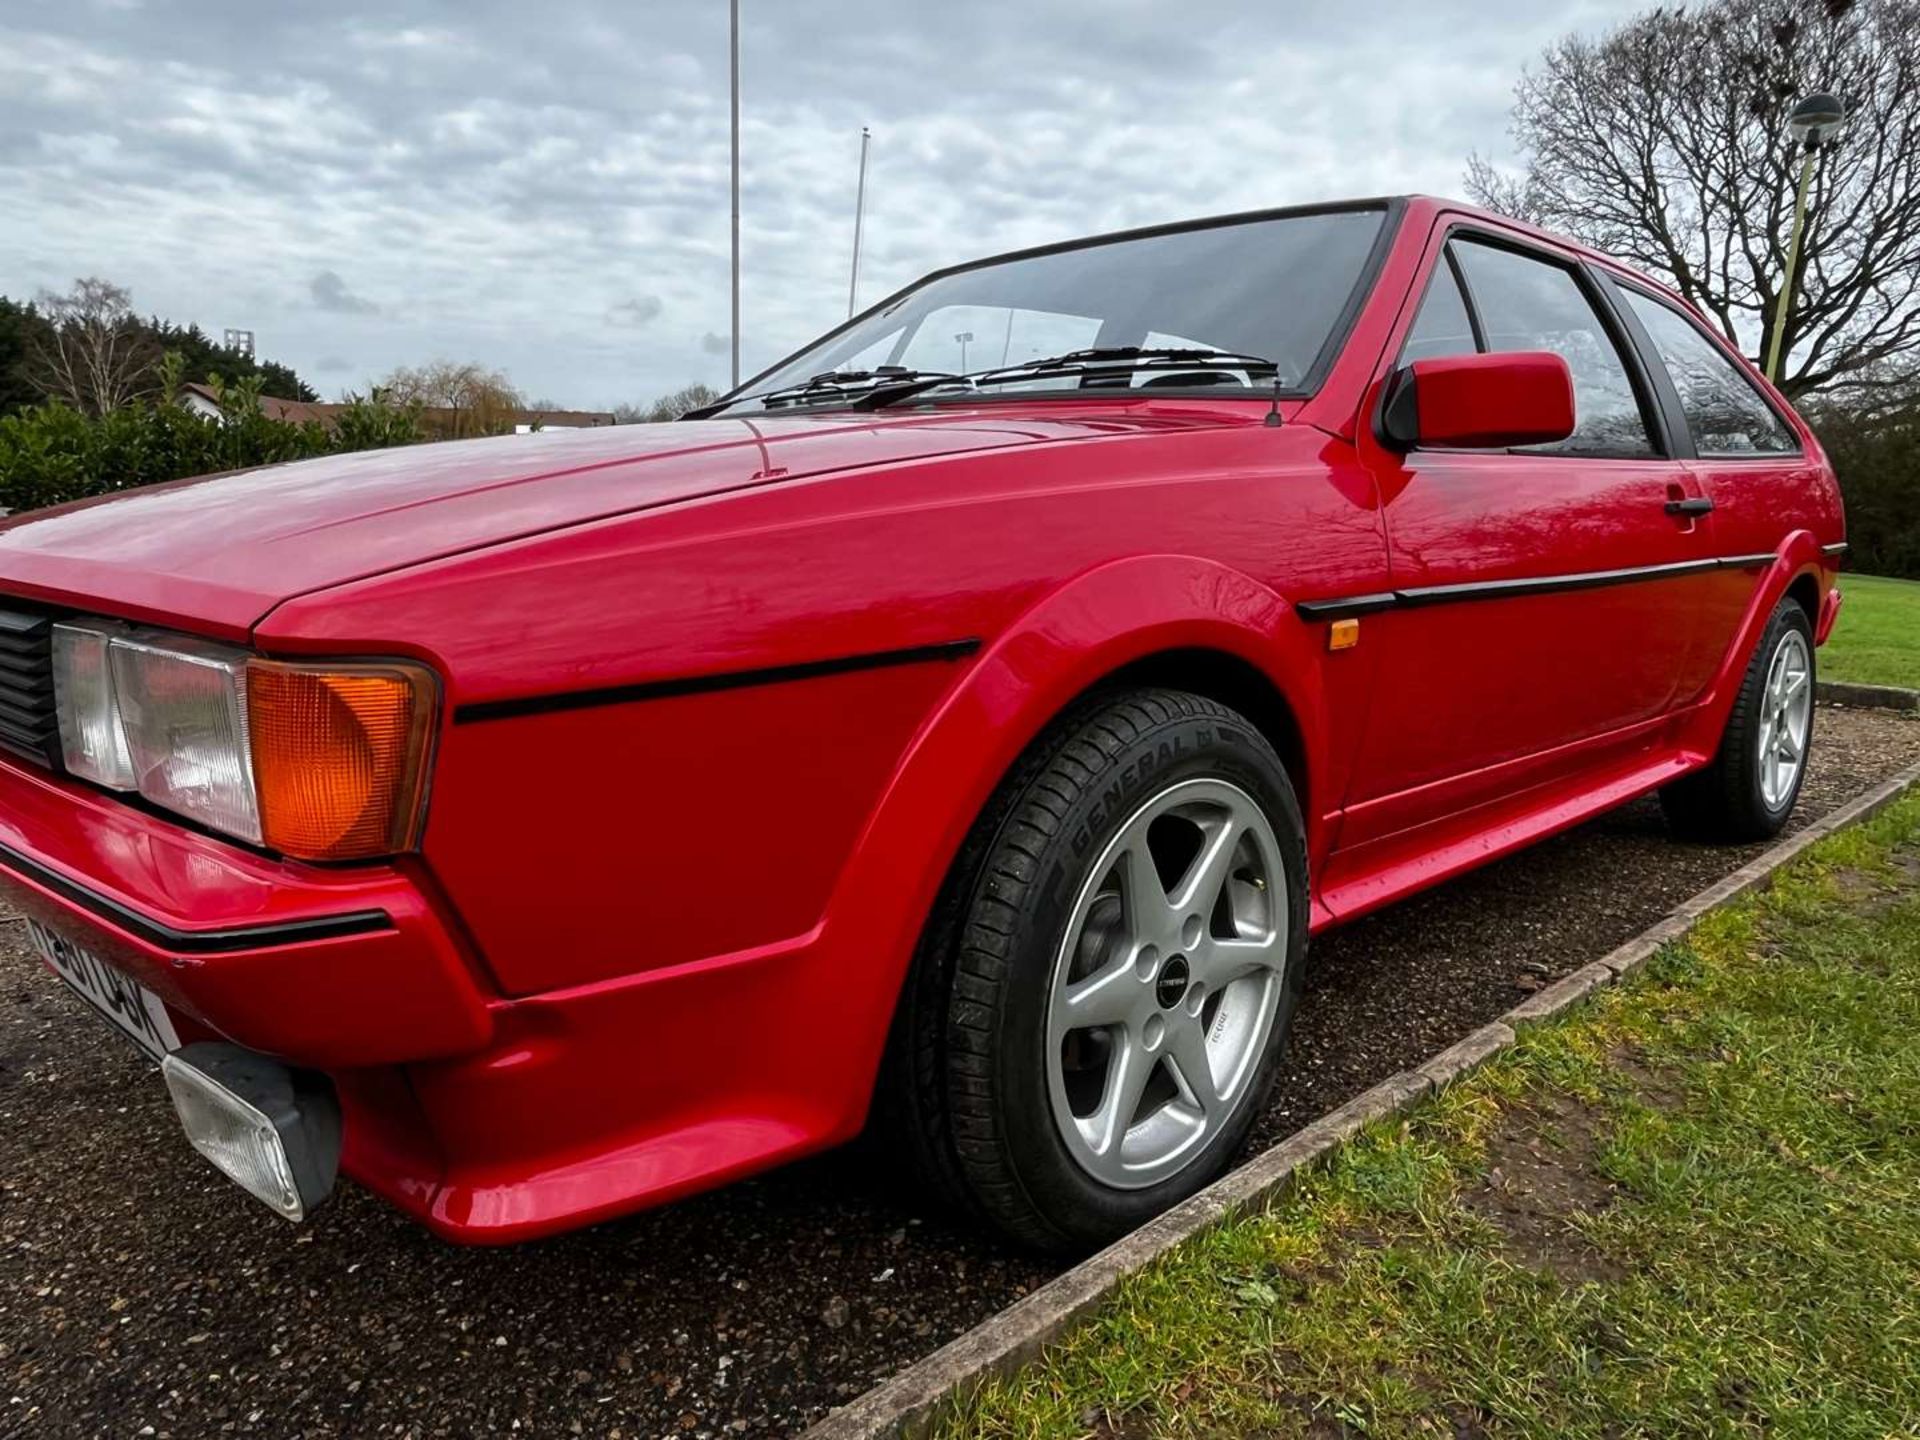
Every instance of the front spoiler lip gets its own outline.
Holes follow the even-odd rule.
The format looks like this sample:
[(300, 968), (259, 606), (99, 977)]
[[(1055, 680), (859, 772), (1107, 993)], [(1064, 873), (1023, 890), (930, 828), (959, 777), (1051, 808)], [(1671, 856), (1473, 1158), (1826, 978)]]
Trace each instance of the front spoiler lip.
[(0, 842), (0, 863), (159, 949), (181, 954), (217, 954), (285, 946), (397, 928), (385, 910), (368, 910), (257, 925), (185, 930), (164, 924), (79, 883)]

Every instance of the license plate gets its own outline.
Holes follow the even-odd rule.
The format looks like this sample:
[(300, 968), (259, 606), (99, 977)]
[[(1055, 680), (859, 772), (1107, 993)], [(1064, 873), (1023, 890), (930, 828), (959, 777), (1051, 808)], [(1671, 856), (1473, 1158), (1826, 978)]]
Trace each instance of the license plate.
[(180, 1047), (179, 1039), (162, 1000), (106, 963), (86, 948), (29, 918), (26, 923), (34, 948), (55, 974), (155, 1060)]

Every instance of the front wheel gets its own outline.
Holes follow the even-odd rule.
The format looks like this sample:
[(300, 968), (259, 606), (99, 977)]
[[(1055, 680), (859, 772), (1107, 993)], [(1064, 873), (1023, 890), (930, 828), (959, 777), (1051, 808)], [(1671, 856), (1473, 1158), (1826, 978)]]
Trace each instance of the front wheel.
[(1804, 779), (1811, 747), (1814, 718), (1815, 661), (1810, 618), (1796, 601), (1784, 597), (1774, 609), (1751, 659), (1714, 760), (1708, 766), (1661, 790), (1661, 801), (1671, 824), (1682, 834), (1703, 839), (1738, 842), (1766, 839), (1780, 831), (1791, 813)]
[(920, 961), (921, 1015), (908, 1075), (920, 1091), (912, 1106), (928, 1130), (946, 1138), (933, 1167), (991, 1222), (1020, 1241), (1052, 1251), (1080, 1251), (1119, 1236), (1202, 1187), (1229, 1165), (1268, 1092), (1299, 988), (1307, 906), (1303, 825), (1291, 785), (1274, 751), (1244, 717), (1201, 696), (1148, 689), (1103, 699), (1067, 719), (1014, 772), (962, 855)]

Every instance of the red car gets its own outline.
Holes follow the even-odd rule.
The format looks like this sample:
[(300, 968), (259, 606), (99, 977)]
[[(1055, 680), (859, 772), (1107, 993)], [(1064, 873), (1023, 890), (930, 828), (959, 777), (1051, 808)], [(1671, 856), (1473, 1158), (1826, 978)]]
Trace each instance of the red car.
[(192, 1142), (251, 1192), (298, 1219), (345, 1173), (452, 1240), (516, 1241), (673, 1199), (850, 1139), (874, 1116), (936, 1189), (1025, 1243), (1071, 1251), (1125, 1231), (1223, 1170), (1277, 1072), (1308, 936), (1656, 789), (1678, 829), (1737, 840), (1771, 834), (1793, 808), (1810, 746), (1813, 652), (1834, 622), (1844, 520), (1833, 476), (1810, 430), (1752, 368), (1672, 295), (1598, 254), (1491, 215), (1417, 197), (1246, 214), (1059, 245), (941, 271), (880, 304), (685, 423), (509, 437), (342, 456), (168, 485), (15, 519), (0, 534), (0, 875), (48, 963), (157, 1057)]

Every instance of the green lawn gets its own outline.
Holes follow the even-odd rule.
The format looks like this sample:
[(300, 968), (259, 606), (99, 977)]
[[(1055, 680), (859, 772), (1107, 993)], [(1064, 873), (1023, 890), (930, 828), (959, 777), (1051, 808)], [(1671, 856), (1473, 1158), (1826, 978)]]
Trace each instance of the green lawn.
[(1845, 599), (1835, 630), (1818, 658), (1821, 678), (1920, 689), (1920, 582), (1847, 574), (1840, 581)]
[(1034, 1367), (973, 1397), (940, 1432), (950, 1437), (1343, 1436), (1915, 1436), (1920, 1420), (1920, 795), (1823, 843), (1764, 894), (1712, 915), (1628, 982), (1604, 991), (1411, 1115), (1371, 1129), (1310, 1174), (1268, 1214), (1240, 1219), (1182, 1247), (1125, 1286), (1101, 1316)]

